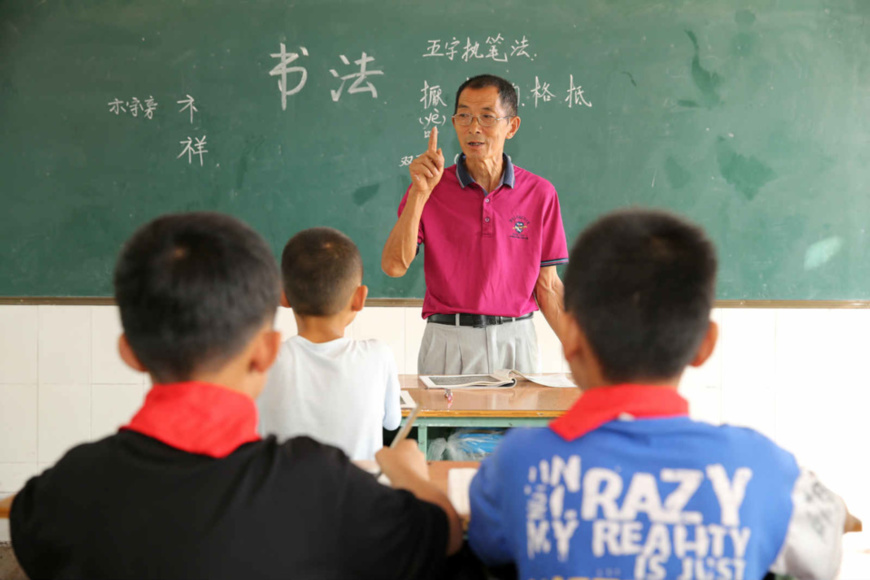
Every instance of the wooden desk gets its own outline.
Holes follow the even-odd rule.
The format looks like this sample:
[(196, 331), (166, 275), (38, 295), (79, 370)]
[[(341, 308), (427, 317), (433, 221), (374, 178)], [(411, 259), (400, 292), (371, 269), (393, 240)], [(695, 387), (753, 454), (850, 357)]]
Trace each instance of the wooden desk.
[(448, 494), (448, 473), (450, 469), (457, 468), (479, 468), (480, 462), (475, 461), (428, 461), (430, 481), (438, 487), (443, 493)]
[[(466, 389), (452, 389), (453, 399), (452, 403), (446, 398), (444, 389), (427, 389), (416, 375), (399, 375), (401, 389), (408, 390), (414, 401), (423, 407), (414, 424), (418, 429), (417, 440), (422, 451), (426, 453), (428, 446), (428, 427), (470, 427), (483, 428), (492, 427), (505, 428), (519, 426), (545, 426), (553, 419), (565, 413), (574, 403), (580, 394), (579, 388), (554, 388), (541, 386), (524, 380), (519, 381), (516, 386), (508, 388)], [(406, 418), (410, 411), (406, 409), (401, 412)]]
[(11, 506), (11, 502), (13, 495), (7, 495), (3, 494), (5, 495), (0, 496), (0, 519), (8, 519), (10, 514)]
[[(480, 462), (476, 461), (428, 461), (429, 473), (430, 481), (438, 487), (444, 494), (448, 494), (448, 473), (450, 469), (457, 468), (479, 468)], [(375, 472), (379, 470), (377, 462), (373, 460), (358, 460), (353, 463), (369, 472)]]

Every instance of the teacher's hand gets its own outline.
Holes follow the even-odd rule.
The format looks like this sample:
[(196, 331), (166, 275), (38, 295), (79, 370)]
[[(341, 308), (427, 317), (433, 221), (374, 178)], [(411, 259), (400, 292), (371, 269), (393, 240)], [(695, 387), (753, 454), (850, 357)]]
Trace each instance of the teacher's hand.
[(430, 133), (427, 151), (418, 157), (410, 164), (409, 169), (413, 187), (425, 203), (432, 191), (440, 181), (444, 168), (444, 157), (441, 149), (437, 147), (438, 129), (433, 127)]

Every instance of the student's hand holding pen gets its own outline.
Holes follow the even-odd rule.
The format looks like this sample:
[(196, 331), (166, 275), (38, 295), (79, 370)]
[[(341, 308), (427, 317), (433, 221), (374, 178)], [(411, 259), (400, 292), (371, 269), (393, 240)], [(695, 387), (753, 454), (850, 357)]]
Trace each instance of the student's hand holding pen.
[(389, 479), (393, 487), (404, 487), (403, 483), (409, 478), (417, 478), (429, 481), (429, 475), (428, 466), (425, 456), (420, 450), (416, 441), (405, 439), (394, 447), (384, 448), (376, 453), (376, 459), (382, 471)]

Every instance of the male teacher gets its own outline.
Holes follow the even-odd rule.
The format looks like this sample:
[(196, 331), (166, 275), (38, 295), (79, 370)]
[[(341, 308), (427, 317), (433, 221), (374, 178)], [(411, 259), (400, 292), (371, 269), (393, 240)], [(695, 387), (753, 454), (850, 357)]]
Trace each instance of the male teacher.
[(430, 134), (428, 150), (410, 164), (411, 184), (399, 206), (399, 217), (388, 238), (382, 254), (382, 270), (392, 278), (404, 275), (417, 254), (420, 244), (426, 244), (424, 265), (426, 285), (422, 316), (428, 320), (418, 358), (418, 374), (463, 374), (484, 373), (506, 368), (529, 372), (540, 372), (538, 349), (532, 315), (539, 308), (561, 341), (563, 322), (563, 286), (555, 268), (569, 259), (557, 194), (551, 182), (516, 166), (504, 152), (505, 141), (517, 134), (521, 121), (517, 113), (517, 94), (510, 82), (492, 75), (479, 75), (468, 80), (458, 88), (452, 120), (463, 153), (455, 165), (445, 169), (443, 152), (437, 145), (437, 127)]

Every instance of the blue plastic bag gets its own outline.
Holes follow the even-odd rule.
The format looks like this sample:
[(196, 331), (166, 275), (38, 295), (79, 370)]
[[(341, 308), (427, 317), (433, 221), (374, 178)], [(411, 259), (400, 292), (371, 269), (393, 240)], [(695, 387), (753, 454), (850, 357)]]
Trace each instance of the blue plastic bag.
[(431, 442), (428, 447), (427, 460), (472, 461), (479, 461), (493, 452), (503, 437), (504, 430), (460, 429), (456, 429), (447, 439), (439, 438)]

